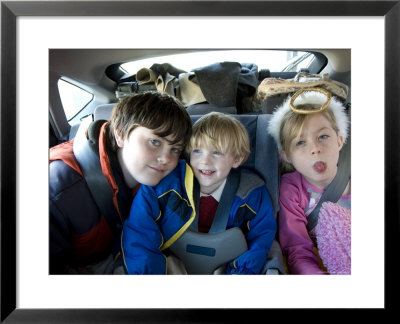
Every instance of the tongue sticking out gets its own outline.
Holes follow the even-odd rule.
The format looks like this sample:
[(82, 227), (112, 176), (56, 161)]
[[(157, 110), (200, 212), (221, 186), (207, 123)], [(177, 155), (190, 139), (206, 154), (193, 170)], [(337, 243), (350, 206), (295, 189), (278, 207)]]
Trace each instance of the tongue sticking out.
[(316, 162), (313, 166), (314, 170), (319, 173), (321, 173), (325, 171), (327, 167), (326, 163), (319, 161), (320, 162)]

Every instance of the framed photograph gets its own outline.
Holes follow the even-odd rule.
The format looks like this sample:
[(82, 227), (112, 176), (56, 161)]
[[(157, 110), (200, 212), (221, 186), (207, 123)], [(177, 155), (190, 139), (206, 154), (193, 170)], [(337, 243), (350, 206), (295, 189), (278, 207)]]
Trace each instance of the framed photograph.
[[(1, 302), (1, 321), (8, 323), (27, 323), (31, 322), (72, 323), (179, 322), (186, 323), (235, 321), (240, 316), (270, 316), (269, 310), (304, 309), (371, 309), (391, 311), (396, 305), (392, 297), (399, 280), (393, 270), (400, 225), (399, 214), (399, 170), (400, 44), (400, 1), (163, 1), (1, 1)], [(219, 276), (203, 278), (195, 276), (176, 276), (172, 279), (160, 276), (49, 276), (48, 271), (48, 121), (49, 50), (64, 48), (319, 48), (351, 48), (352, 63), (352, 170), (357, 171), (353, 180), (355, 199), (352, 227), (356, 237), (352, 249), (355, 266), (351, 276), (340, 278), (333, 276), (269, 276), (268, 280), (259, 276)]]

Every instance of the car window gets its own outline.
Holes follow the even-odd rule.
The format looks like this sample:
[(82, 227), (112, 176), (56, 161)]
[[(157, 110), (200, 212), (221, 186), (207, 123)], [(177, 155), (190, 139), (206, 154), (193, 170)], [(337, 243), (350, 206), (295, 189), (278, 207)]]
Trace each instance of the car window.
[[(241, 63), (253, 63), (257, 65), (259, 69), (268, 69), (272, 72), (286, 71), (289, 64), (291, 67), (290, 71), (293, 71), (293, 62), (297, 62), (294, 68), (298, 67), (298, 69), (308, 67), (314, 57), (314, 54), (300, 51), (266, 50), (220, 50), (218, 51), (204, 51), (193, 53), (189, 53), (147, 58), (149, 59), (138, 60), (122, 64), (121, 69), (126, 73), (135, 73), (142, 68), (149, 68), (155, 63), (168, 63), (178, 68), (186, 71), (190, 71), (194, 68), (205, 66), (218, 62), (229, 61), (233, 61)], [(301, 64), (302, 60), (306, 60), (305, 64)]]
[(58, 87), (63, 107), (68, 121), (69, 121), (81, 111), (93, 98), (93, 94), (73, 84), (62, 79), (59, 79), (58, 83)]
[(286, 66), (281, 70), (284, 72), (298, 72), (302, 69), (308, 69), (315, 58), (315, 56), (311, 53), (307, 53), (301, 52), (288, 61)]

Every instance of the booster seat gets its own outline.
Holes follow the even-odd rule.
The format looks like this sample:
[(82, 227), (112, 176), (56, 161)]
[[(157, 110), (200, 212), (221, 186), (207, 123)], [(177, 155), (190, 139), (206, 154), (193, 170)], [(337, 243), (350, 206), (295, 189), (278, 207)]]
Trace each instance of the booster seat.
[[(194, 232), (192, 229), (188, 231), (175, 243), (171, 247), (172, 251), (182, 259), (186, 266), (188, 273), (207, 274), (213, 273), (217, 268), (232, 260), (247, 250), (246, 240), (240, 230), (234, 228), (223, 231), (219, 228), (217, 233), (214, 232), (210, 234)], [(266, 114), (255, 114), (251, 115), (232, 115), (244, 125), (249, 135), (251, 152), (243, 167), (253, 170), (263, 178), (272, 201), (275, 213), (277, 215), (279, 208), (278, 196), (279, 192), (279, 157), (276, 146), (274, 141), (267, 131), (267, 127), (270, 115)], [(282, 255), (278, 242), (274, 240), (262, 273), (273, 274), (284, 273)], [(191, 115), (192, 123), (194, 123), (203, 115)], [(224, 240), (229, 238), (231, 234), (231, 244), (225, 245)], [(218, 243), (222, 245), (218, 248), (211, 246)], [(224, 254), (219, 253), (219, 248), (225, 250)], [(226, 228), (227, 219), (222, 221)], [(227, 183), (227, 187), (234, 185)]]

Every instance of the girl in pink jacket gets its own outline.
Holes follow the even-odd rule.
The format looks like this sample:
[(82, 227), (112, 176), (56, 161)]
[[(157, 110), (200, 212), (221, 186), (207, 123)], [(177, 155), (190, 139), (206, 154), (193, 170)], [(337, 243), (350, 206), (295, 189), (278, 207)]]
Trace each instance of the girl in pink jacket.
[(281, 247), (286, 258), (289, 274), (350, 274), (350, 264), (351, 260), (350, 247), (350, 207), (351, 199), (349, 182), (339, 201), (333, 203), (327, 202), (322, 204), (320, 211), (317, 225), (313, 228), (307, 228), (308, 217), (316, 206), (323, 192), (332, 181), (337, 173), (339, 154), (348, 136), (349, 118), (342, 103), (323, 90), (314, 88), (300, 91), (287, 100), (274, 111), (269, 126), (269, 133), (274, 137), (282, 158), (283, 170), (280, 187), (279, 236)]

